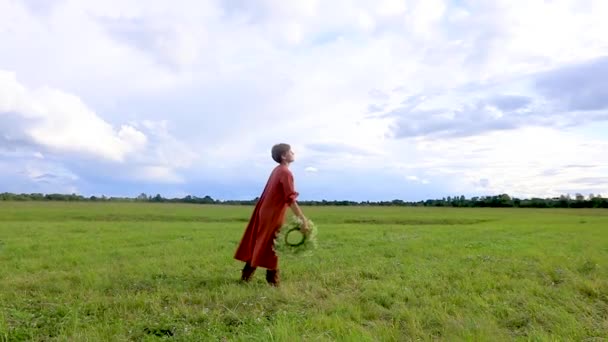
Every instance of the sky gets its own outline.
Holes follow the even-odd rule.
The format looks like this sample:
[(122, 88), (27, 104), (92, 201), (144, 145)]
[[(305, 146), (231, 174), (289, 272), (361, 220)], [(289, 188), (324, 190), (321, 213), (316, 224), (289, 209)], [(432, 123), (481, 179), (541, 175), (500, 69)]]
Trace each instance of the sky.
[(259, 196), (275, 164), (269, 155), (273, 143), (289, 143), (297, 157), (291, 166), (300, 200), (420, 200), (453, 196), (482, 196), (506, 193), (521, 198), (582, 194), (608, 195), (608, 19), (607, 0), (449, 0), (299, 1), (265, 0), (0, 0), (0, 192), (31, 193), (75, 193), (87, 196), (136, 196), (142, 193), (166, 197), (209, 196), (218, 199), (251, 199)]

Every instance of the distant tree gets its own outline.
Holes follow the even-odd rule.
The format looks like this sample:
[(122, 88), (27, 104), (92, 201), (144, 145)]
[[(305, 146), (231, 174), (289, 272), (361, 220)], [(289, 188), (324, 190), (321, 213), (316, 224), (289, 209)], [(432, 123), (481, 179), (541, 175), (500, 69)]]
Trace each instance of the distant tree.
[(202, 198), (201, 203), (206, 204), (213, 204), (215, 201), (209, 196), (207, 195)]
[(44, 200), (44, 194), (38, 193), (33, 193), (29, 195), (29, 196), (31, 200), (40, 201)]
[(566, 208), (570, 207), (570, 198), (569, 196), (561, 195), (557, 201), (558, 201), (557, 206), (562, 208)]
[[(573, 201), (569, 194), (551, 198), (543, 198), (519, 199), (504, 193), (499, 195), (485, 196), (475, 196), (468, 200), (464, 195), (444, 197), (440, 199), (429, 199), (412, 202), (402, 200), (397, 198), (389, 201), (355, 201), (341, 200), (299, 201), (303, 205), (326, 206), (421, 206), (441, 207), (445, 206), (462, 207), (511, 207), (534, 208), (608, 208), (608, 199), (599, 195), (589, 194), (588, 199), (577, 192)], [(237, 205), (254, 205), (259, 201), (259, 197), (249, 200), (215, 200), (210, 196), (199, 197), (188, 195), (183, 198), (164, 198), (159, 194), (153, 197), (142, 193), (134, 198), (108, 197), (104, 195), (100, 197), (92, 196), (88, 198), (75, 194), (60, 194), (56, 193), (48, 194), (35, 193), (27, 194), (17, 194), (5, 192), (0, 194), (0, 200), (5, 201), (101, 201), (124, 202), (139, 201), (179, 203), (214, 204)]]

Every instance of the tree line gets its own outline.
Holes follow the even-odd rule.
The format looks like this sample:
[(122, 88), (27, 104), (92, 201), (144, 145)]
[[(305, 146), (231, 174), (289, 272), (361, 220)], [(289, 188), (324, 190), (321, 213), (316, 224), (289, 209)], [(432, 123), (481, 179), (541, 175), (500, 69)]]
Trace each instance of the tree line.
[[(487, 196), (479, 196), (468, 198), (464, 196), (450, 196), (439, 199), (430, 199), (418, 201), (405, 201), (397, 199), (389, 201), (354, 201), (342, 200), (298, 201), (300, 205), (317, 206), (410, 206), (433, 207), (507, 207), (530, 208), (608, 208), (608, 198), (592, 194), (586, 197), (581, 194), (577, 194), (573, 197), (567, 195), (551, 198), (535, 198), (521, 199), (512, 197), (506, 194)], [(165, 198), (159, 194), (153, 196), (143, 193), (133, 198), (127, 197), (85, 196), (74, 194), (44, 194), (38, 193), (24, 194), (5, 193), (0, 193), (0, 201), (78, 201), (101, 202), (145, 202), (168, 203), (184, 203), (218, 205), (254, 205), (260, 198), (256, 198), (249, 200), (220, 200), (207, 196), (200, 197), (188, 195), (182, 198)]]

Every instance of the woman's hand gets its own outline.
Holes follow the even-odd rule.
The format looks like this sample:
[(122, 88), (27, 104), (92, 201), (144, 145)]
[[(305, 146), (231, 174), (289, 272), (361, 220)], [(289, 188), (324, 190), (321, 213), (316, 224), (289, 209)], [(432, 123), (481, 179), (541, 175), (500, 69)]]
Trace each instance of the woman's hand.
[(306, 235), (309, 231), (310, 229), (308, 224), (308, 220), (304, 217), (303, 219), (302, 217), (302, 224), (300, 228), (300, 231), (304, 234)]

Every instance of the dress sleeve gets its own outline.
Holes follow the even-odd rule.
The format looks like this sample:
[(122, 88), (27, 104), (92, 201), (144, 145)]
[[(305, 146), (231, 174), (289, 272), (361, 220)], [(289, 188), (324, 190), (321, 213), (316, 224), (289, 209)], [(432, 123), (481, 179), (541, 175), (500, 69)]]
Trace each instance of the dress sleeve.
[(283, 191), (283, 195), (285, 203), (289, 205), (293, 204), (299, 195), (299, 193), (295, 191), (294, 182), (293, 176), (291, 172), (287, 171), (284, 175), (281, 180)]

